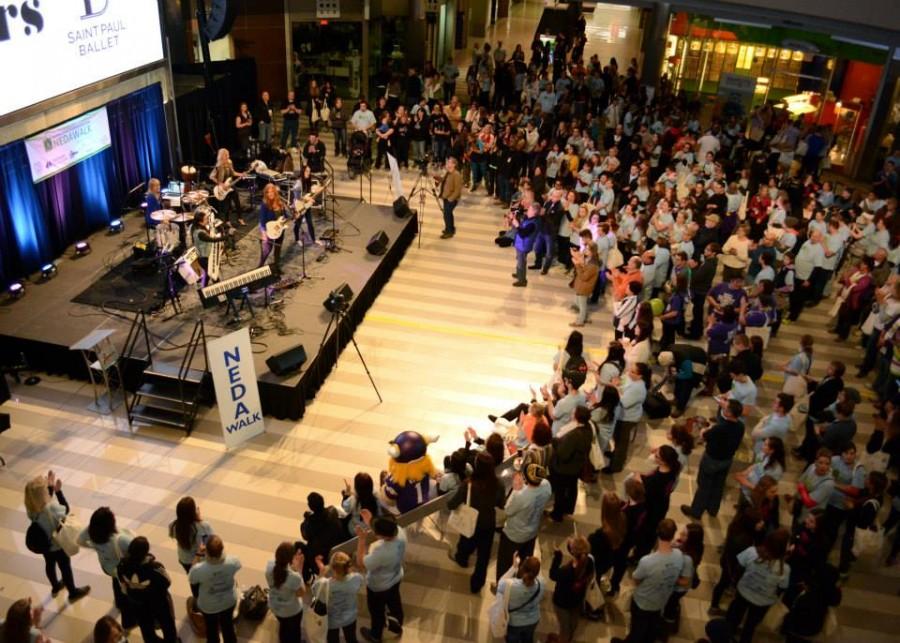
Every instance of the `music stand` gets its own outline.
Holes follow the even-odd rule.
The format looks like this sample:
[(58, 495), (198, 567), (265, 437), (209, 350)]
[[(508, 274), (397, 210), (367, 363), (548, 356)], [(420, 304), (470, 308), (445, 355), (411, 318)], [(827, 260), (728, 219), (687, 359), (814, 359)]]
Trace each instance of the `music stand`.
[[(115, 371), (117, 376), (117, 380), (124, 396), (124, 390), (119, 363), (119, 352), (111, 340), (114, 330), (97, 328), (89, 333), (77, 342), (69, 347), (70, 350), (80, 351), (86, 364), (94, 398), (94, 403), (87, 408), (102, 414), (110, 414), (115, 408), (112, 389), (110, 383), (110, 372)], [(104, 386), (104, 391), (98, 393), (98, 372)], [(105, 405), (100, 404), (105, 399)]]

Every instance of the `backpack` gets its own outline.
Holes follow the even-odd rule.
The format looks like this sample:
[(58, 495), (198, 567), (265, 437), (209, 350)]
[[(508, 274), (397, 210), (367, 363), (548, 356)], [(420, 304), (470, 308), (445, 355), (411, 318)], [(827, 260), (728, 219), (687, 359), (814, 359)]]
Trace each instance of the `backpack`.
[(576, 389), (581, 387), (584, 383), (586, 379), (588, 369), (586, 361), (581, 354), (576, 356), (571, 356), (564, 366), (563, 373), (563, 377), (571, 380), (573, 385)]
[(45, 554), (49, 552), (51, 547), (51, 540), (45, 531), (36, 521), (32, 521), (27, 530), (25, 543), (28, 550), (37, 554)]

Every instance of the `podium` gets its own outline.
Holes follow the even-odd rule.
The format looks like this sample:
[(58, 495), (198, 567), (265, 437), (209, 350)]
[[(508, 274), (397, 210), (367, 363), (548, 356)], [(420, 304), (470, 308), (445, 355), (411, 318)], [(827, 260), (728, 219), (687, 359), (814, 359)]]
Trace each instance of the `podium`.
[(89, 378), (91, 382), (94, 401), (88, 408), (93, 411), (103, 414), (109, 414), (115, 409), (116, 405), (111, 384), (111, 374), (115, 371), (115, 380), (122, 391), (124, 402), (124, 392), (119, 364), (119, 352), (110, 337), (116, 332), (111, 329), (102, 329), (98, 328), (91, 332), (73, 345), (68, 348), (74, 351), (80, 351), (87, 367)]

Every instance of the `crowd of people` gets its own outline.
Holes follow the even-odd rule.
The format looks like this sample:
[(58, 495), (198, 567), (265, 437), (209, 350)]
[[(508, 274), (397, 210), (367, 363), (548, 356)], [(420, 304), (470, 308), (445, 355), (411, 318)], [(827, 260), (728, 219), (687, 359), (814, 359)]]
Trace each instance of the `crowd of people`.
[[(604, 619), (622, 589), (632, 586), (627, 642), (651, 642), (678, 633), (682, 598), (697, 588), (706, 547), (702, 515), (717, 516), (732, 499), (737, 502), (713, 571), (707, 640), (751, 642), (760, 623), (777, 615), (774, 627), (791, 641), (806, 641), (829, 629), (842, 582), (860, 556), (878, 557), (878, 537), (888, 530), (887, 564), (895, 563), (899, 548), (900, 494), (896, 474), (900, 461), (900, 297), (896, 171), (888, 161), (868, 192), (833, 184), (822, 174), (829, 147), (828, 133), (766, 102), (745, 116), (706, 111), (662, 77), (650, 99), (633, 62), (624, 70), (615, 61), (583, 60), (583, 21), (551, 47), (534, 40), (529, 61), (521, 45), (508, 57), (501, 43), (475, 48), (467, 74), (468, 106), (457, 99), (455, 66), (410, 75), (376, 100), (374, 114), (362, 98), (347, 121), (335, 100), (328, 116), (373, 132), (379, 159), (389, 150), (402, 163), (435, 161), (460, 166), (460, 184), (495, 197), (504, 227), (494, 241), (516, 251), (515, 287), (528, 287), (529, 277), (551, 279), (554, 265), (570, 279), (576, 329), (608, 318), (615, 335), (601, 361), (588, 354), (581, 331), (573, 330), (548, 369), (546, 385), (502, 415), (489, 416), (494, 428), (484, 439), (467, 429), (465, 447), (453, 452), (434, 484), (452, 512), (467, 504), (478, 513), (473, 531), (456, 542), (449, 555), (458, 567), (471, 568), (470, 591), (482, 593), (492, 559), (497, 561), (492, 583), (507, 642), (533, 642), (548, 593), (556, 619), (552, 641), (578, 641), (583, 619)], [(402, 592), (407, 536), (370, 475), (361, 472), (343, 489), (340, 507), (328, 506), (322, 494), (310, 494), (299, 541), (279, 543), (265, 572), (269, 608), (278, 620), (280, 642), (297, 642), (315, 604), (327, 603), (327, 641), (357, 641), (357, 594), (365, 585), (370, 624), (358, 632), (368, 642), (404, 632)], [(96, 624), (95, 641), (113, 642), (136, 624), (147, 641), (177, 641), (168, 574), (145, 538), (117, 528), (113, 511), (101, 506), (77, 541), (97, 552), (101, 570), (111, 578), (121, 623), (106, 617)], [(171, 529), (208, 642), (235, 641), (236, 579), (246, 574), (191, 497), (180, 500)], [(844, 384), (847, 364), (832, 360), (817, 379), (814, 338), (804, 335), (790, 361), (775, 366), (764, 354), (771, 339), (818, 304), (815, 316), (829, 315), (836, 340), (861, 344), (858, 377), (866, 377), (876, 410), (875, 431), (863, 445), (856, 432), (862, 393)], [(549, 561), (534, 555), (546, 523), (572, 520), (581, 488), (620, 472), (648, 432), (647, 419), (673, 418), (665, 443), (653, 449), (651, 461), (602, 494), (598, 530), (560, 542)], [(52, 591), (78, 601), (91, 588), (76, 586), (68, 555), (53, 536), (68, 510), (60, 481), (51, 474), (30, 481), (24, 498), (29, 517), (44, 535), (42, 553)], [(40, 640), (40, 611), (24, 598), (8, 612), (4, 641)], [(683, 525), (675, 522), (669, 501), (694, 453), (701, 450), (692, 501), (680, 507)], [(764, 360), (784, 376), (771, 410), (758, 403)], [(789, 493), (779, 493), (779, 481), (796, 462), (803, 471)], [(355, 558), (332, 549), (355, 535), (359, 538)], [(700, 413), (699, 398), (712, 402), (712, 418)], [(451, 210), (444, 236), (456, 233)], [(343, 152), (343, 136), (335, 136), (335, 154)], [(281, 141), (297, 138), (293, 124)]]

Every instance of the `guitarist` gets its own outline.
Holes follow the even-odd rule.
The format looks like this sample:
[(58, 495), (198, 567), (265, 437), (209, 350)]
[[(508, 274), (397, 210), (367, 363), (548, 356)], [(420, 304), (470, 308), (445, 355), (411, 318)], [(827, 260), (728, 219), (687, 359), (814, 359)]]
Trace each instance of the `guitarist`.
[(262, 201), (259, 208), (259, 230), (261, 242), (261, 254), (258, 267), (263, 267), (274, 248), (274, 267), (277, 273), (280, 269), (280, 262), (281, 248), (284, 237), (284, 232), (276, 239), (270, 239), (266, 233), (266, 224), (277, 220), (284, 216), (288, 216), (285, 205), (280, 197), (277, 187), (273, 183), (268, 183), (263, 190)]
[[(292, 198), (295, 203), (302, 200), (305, 196), (310, 194), (313, 189), (313, 179), (311, 166), (307, 164), (303, 166), (299, 176), (293, 186), (292, 191)], [(293, 228), (295, 242), (303, 245), (301, 228), (302, 220), (305, 219), (311, 244), (315, 244), (322, 245), (316, 239), (311, 207), (306, 207), (304, 213), (295, 213), (295, 220)]]
[(244, 173), (236, 172), (227, 149), (221, 147), (218, 151), (216, 164), (210, 174), (210, 179), (218, 188), (229, 190), (223, 200), (218, 201), (221, 218), (234, 225), (233, 217), (237, 217), (237, 224), (241, 226), (245, 225), (245, 221), (240, 217), (241, 207), (237, 192), (228, 185), (228, 181), (233, 181), (245, 177)]

